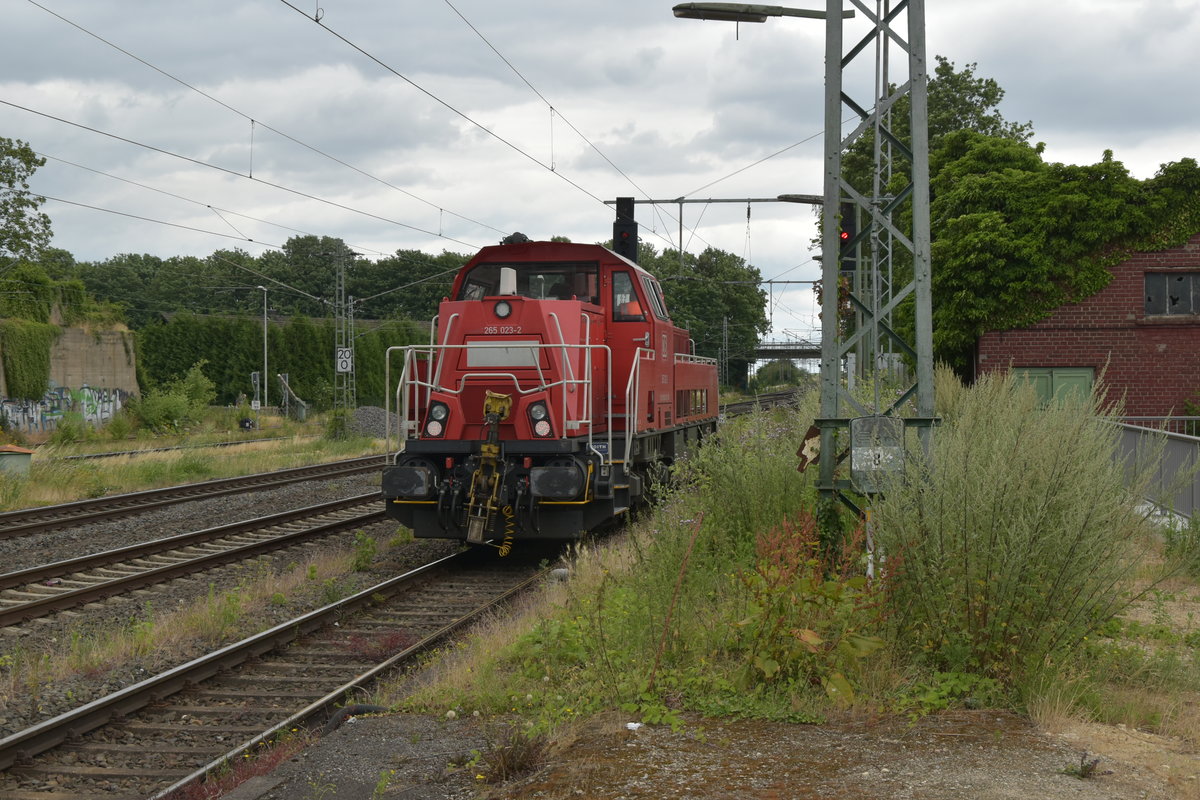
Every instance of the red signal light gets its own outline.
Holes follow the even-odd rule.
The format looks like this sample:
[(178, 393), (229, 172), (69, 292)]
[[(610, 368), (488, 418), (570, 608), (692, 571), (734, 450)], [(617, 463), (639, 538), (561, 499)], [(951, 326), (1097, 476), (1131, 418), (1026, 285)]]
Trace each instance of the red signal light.
[(840, 238), (842, 241), (846, 241), (850, 239), (850, 232), (843, 230), (840, 233)]

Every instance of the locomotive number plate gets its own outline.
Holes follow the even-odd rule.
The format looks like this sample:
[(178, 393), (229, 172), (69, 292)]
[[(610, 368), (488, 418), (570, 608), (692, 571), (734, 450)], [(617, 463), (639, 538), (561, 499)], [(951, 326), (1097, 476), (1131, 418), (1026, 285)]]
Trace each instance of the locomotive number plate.
[(486, 335), (505, 334), (518, 334), (522, 333), (522, 327), (518, 325), (505, 325), (501, 326), (485, 326), (482, 333)]

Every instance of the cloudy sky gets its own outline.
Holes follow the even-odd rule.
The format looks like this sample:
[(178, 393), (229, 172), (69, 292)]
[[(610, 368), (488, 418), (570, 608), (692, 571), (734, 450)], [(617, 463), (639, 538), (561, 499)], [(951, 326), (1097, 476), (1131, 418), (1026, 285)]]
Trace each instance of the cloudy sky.
[[(0, 136), (25, 140), (48, 159), (32, 183), (53, 223), (54, 244), (86, 261), (127, 253), (204, 255), (235, 246), (256, 254), (299, 233), (338, 236), (369, 257), (410, 248), (468, 253), (512, 231), (598, 242), (611, 237), (612, 197), (738, 199), (821, 193), (823, 23), (798, 18), (739, 25), (674, 19), (669, 0), (0, 0), (4, 21), (0, 52)], [(1162, 163), (1200, 154), (1200, 0), (927, 0), (928, 50), (997, 80), (1008, 93), (1000, 110), (1010, 121), (1031, 121), (1049, 160), (1093, 164), (1107, 147), (1138, 177), (1150, 177)], [(756, 204), (725, 203), (685, 205), (683, 246), (691, 252), (713, 245), (747, 258), (770, 280), (813, 280), (819, 272), (809, 250), (814, 218), (806, 205)], [(808, 287), (779, 284), (772, 290), (771, 315), (776, 335), (803, 334), (818, 326)], [(643, 238), (661, 248), (678, 246), (678, 206), (637, 206)]]

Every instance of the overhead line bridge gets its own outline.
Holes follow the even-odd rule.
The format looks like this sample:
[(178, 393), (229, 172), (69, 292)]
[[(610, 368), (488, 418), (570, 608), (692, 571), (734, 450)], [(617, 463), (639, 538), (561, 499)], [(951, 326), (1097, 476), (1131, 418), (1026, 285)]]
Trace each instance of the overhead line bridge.
[(821, 355), (821, 342), (795, 339), (781, 341), (763, 341), (758, 344), (755, 350), (755, 358), (759, 360), (776, 359), (819, 359)]

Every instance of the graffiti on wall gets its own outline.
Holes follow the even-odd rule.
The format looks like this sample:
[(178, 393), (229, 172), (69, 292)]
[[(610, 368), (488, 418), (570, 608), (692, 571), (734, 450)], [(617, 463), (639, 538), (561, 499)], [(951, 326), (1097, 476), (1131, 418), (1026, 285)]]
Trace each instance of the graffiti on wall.
[(7, 426), (24, 433), (48, 433), (54, 431), (66, 413), (80, 414), (83, 420), (96, 427), (103, 426), (121, 409), (130, 396), (126, 390), (83, 386), (77, 390), (64, 387), (53, 387), (39, 400), (31, 400), (0, 398), (0, 412), (7, 421)]

